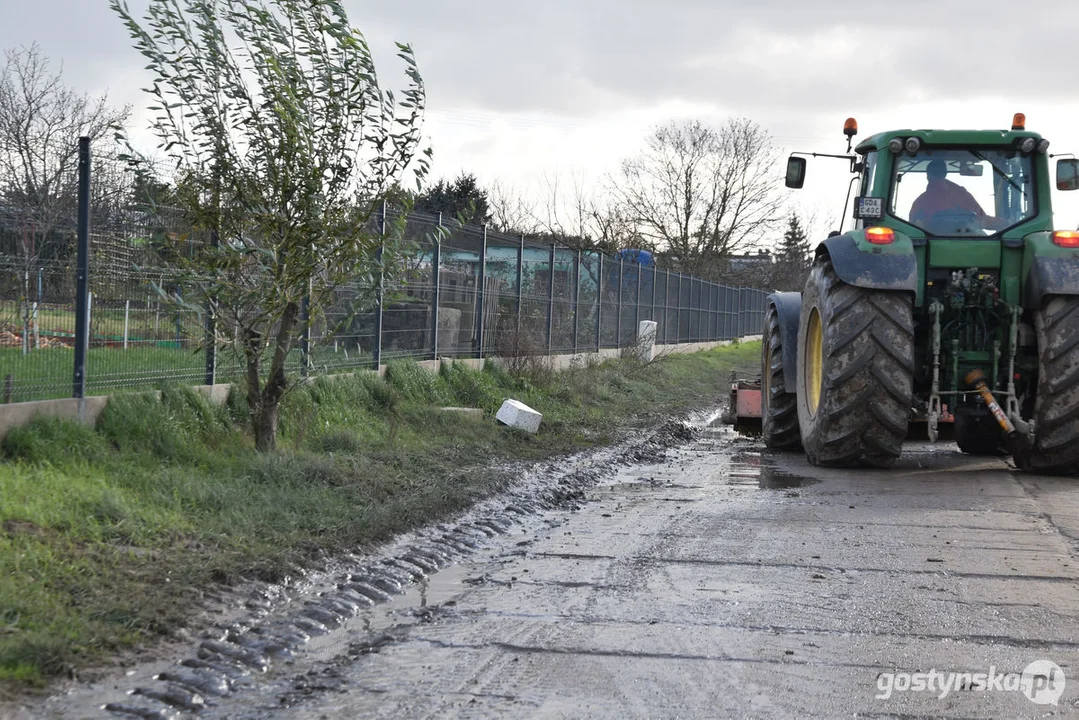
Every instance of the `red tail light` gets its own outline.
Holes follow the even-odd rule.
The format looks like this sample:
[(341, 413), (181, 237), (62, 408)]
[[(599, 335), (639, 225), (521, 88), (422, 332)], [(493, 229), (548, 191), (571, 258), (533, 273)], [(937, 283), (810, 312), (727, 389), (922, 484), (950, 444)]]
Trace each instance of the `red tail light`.
[(1052, 239), (1053, 243), (1061, 247), (1072, 248), (1079, 248), (1079, 231), (1057, 231), (1052, 234)]
[(895, 239), (895, 234), (893, 230), (889, 228), (879, 227), (870, 227), (865, 230), (865, 237), (871, 244), (884, 245), (893, 243)]

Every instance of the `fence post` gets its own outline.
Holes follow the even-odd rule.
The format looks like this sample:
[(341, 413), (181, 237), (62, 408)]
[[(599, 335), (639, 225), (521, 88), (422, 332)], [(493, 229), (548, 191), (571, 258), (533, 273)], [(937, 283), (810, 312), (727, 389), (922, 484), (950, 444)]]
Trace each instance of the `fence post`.
[(582, 257), (582, 253), (579, 248), (576, 252), (576, 260), (574, 276), (573, 305), (573, 354), (578, 354), (579, 340), (580, 298), (580, 280)]
[(698, 281), (698, 293), (699, 297), (698, 304), (699, 311), (698, 332), (699, 337), (698, 342), (705, 342), (709, 340), (710, 334), (710, 320), (711, 320), (709, 308), (710, 304), (710, 295), (708, 292), (708, 282), (702, 279)]
[(39, 267), (37, 275), (37, 300), (34, 307), (34, 325), (35, 349), (40, 349), (40, 321), (38, 313), (43, 304), (43, 268)]
[[(657, 322), (656, 311), (657, 309), (656, 296), (658, 285), (658, 269), (654, 264), (651, 269), (652, 286), (651, 299), (651, 314), (650, 319)], [(658, 339), (658, 333), (657, 335), (657, 341)]]
[(517, 337), (516, 342), (517, 346), (514, 349), (515, 354), (519, 347), (521, 330), (523, 291), (523, 268), (525, 236), (521, 235), (519, 240), (519, 244), (517, 249), (516, 286), (517, 293), (516, 302), (516, 333)]
[(484, 351), (485, 309), (486, 296), (485, 292), (486, 274), (486, 261), (488, 242), (488, 228), (485, 223), (482, 227), (482, 241), (481, 245), (478, 281), (478, 292), (477, 296), (478, 314), (475, 325), (477, 329), (476, 354), (477, 358), (483, 358)]
[(679, 272), (678, 275), (678, 285), (676, 309), (675, 314), (676, 320), (675, 325), (676, 343), (682, 343), (682, 337), (681, 315), (682, 305), (683, 273)]
[[(213, 386), (216, 382), (216, 298), (208, 298), (206, 305), (205, 336), (205, 348), (204, 385)], [(210, 243), (213, 248), (217, 248), (219, 241), (217, 222), (210, 233)]]
[(17, 311), (23, 318), (23, 330), (21, 346), (23, 355), (27, 355), (30, 350), (31, 322), (31, 309), (30, 292), (29, 288), (30, 284), (30, 275), (28, 269), (24, 271), (22, 295), (19, 301), (19, 305)]
[(697, 310), (697, 342), (702, 342), (707, 339), (706, 324), (705, 320), (706, 316), (705, 295), (705, 281), (701, 279), (696, 280), (698, 299), (696, 304)]
[(663, 307), (664, 311), (663, 334), (663, 344), (667, 346), (669, 338), (669, 300), (670, 278), (670, 274), (669, 270), (665, 270), (664, 295), (664, 300)]
[(735, 290), (732, 286), (727, 286), (725, 292), (725, 306), (726, 318), (725, 339), (729, 340), (735, 337), (737, 318), (736, 297)]
[(640, 256), (638, 252), (637, 273), (636, 302), (634, 317), (633, 333), (632, 337), (635, 344), (638, 340), (638, 336), (640, 324), (641, 296), (642, 274), (642, 267), (640, 263)]
[(301, 361), (300, 374), (302, 378), (308, 378), (311, 366), (310, 349), (310, 333), (311, 329), (310, 316), (310, 278), (308, 281), (308, 291), (301, 300), (301, 320), (302, 324), (301, 347)]
[(597, 276), (597, 305), (595, 334), (596, 342), (596, 348), (597, 354), (602, 348), (602, 307), (603, 285), (603, 263), (604, 255), (601, 253), (597, 253), (599, 260), (599, 268)]
[(442, 212), (438, 212), (438, 226), (436, 232), (432, 263), (432, 300), (431, 304), (432, 314), (431, 341), (432, 359), (438, 360), (438, 337), (440, 292), (440, 277), (442, 226)]
[(712, 337), (713, 341), (720, 339), (720, 287), (714, 283), (708, 283), (708, 301), (711, 306), (712, 310), (708, 317), (709, 333)]
[[(212, 386), (216, 381), (216, 309), (213, 300), (208, 300), (206, 308), (205, 335), (205, 349), (204, 384)], [(125, 332), (125, 350), (126, 348), (126, 330)], [(125, 317), (125, 328), (126, 326), (126, 315)]]
[[(85, 136), (78, 139), (78, 185), (77, 198), (78, 202), (77, 229), (77, 274), (74, 363), (73, 382), (73, 397), (84, 401), (87, 380), (86, 373), (86, 366), (89, 338), (89, 245), (91, 161), (90, 138)], [(79, 419), (85, 419), (85, 402), (79, 402)]]
[(689, 292), (689, 305), (690, 311), (688, 319), (690, 334), (689, 342), (698, 342), (700, 338), (699, 335), (699, 299), (695, 303), (693, 297), (694, 289), (699, 283), (695, 277), (690, 277)]
[(555, 265), (557, 249), (556, 244), (552, 243), (550, 251), (549, 266), (549, 289), (547, 323), (547, 334), (548, 356), (553, 355), (553, 334), (554, 312)]
[(742, 335), (746, 335), (746, 311), (742, 308), (746, 303), (741, 300), (746, 297), (746, 288), (740, 287), (738, 289), (738, 313), (737, 317), (738, 323), (738, 339), (741, 339)]
[(617, 294), (616, 319), (616, 341), (615, 345), (618, 349), (622, 347), (622, 322), (624, 273), (624, 258), (620, 253), (619, 258), (618, 289)]
[(387, 231), (387, 203), (384, 198), (381, 205), (379, 225), (380, 229), (380, 243), (377, 251), (378, 281), (376, 292), (376, 305), (373, 352), (372, 353), (375, 373), (379, 371), (381, 363), (383, 327), (384, 297), (384, 257), (385, 239)]
[(712, 340), (712, 300), (711, 283), (702, 279), (701, 284), (701, 306), (702, 320), (701, 322), (702, 332), (701, 342), (708, 342)]
[(701, 342), (705, 339), (704, 324), (704, 280), (697, 278), (694, 283), (697, 289), (697, 300), (695, 304), (696, 310), (696, 325), (695, 342)]

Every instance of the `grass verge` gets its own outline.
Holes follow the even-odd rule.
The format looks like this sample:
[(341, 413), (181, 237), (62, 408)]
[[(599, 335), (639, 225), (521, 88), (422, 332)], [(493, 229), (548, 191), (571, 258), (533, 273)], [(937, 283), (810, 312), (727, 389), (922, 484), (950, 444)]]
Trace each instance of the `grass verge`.
[[(720, 401), (730, 369), (756, 365), (760, 343), (746, 343), (645, 364), (626, 359), (562, 372), (514, 376), (492, 365), (482, 372), (451, 365), (435, 376), (406, 361), (391, 363), (385, 380), (369, 374), (322, 378), (290, 394), (283, 408), (278, 452), (257, 454), (247, 433), (243, 398), (234, 397), (226, 407), (214, 407), (189, 389), (167, 388), (160, 402), (144, 395), (115, 396), (93, 430), (70, 421), (43, 420), (9, 433), (0, 452), (0, 687), (20, 691), (109, 658), (111, 654), (173, 634), (199, 609), (200, 590), (213, 583), (233, 584), (247, 578), (278, 580), (317, 554), (368, 546), (460, 510), (503, 487), (506, 480), (493, 467), (503, 460), (546, 458), (608, 443), (625, 431), (654, 424), (660, 418)], [(489, 416), (511, 395), (545, 414), (539, 434), (530, 435), (499, 426)], [(488, 419), (476, 420), (438, 410), (445, 405), (482, 407)]]

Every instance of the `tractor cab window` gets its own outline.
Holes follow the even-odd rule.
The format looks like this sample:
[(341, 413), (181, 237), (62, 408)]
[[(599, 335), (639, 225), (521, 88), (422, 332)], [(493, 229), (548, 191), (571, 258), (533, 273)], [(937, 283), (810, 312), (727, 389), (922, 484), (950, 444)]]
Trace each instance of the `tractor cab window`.
[[(864, 156), (862, 160), (861, 179), (857, 194), (863, 197), (867, 197), (872, 196), (874, 187), (877, 167), (878, 151), (869, 151)], [(860, 218), (856, 221), (855, 228), (863, 228), (867, 226), (867, 221)], [(876, 220), (868, 222), (878, 222)]]
[(921, 149), (914, 156), (902, 155), (896, 158), (890, 208), (894, 216), (936, 236), (989, 236), (1029, 219), (1036, 213), (1033, 195), (1034, 179), (1030, 157), (1010, 148), (984, 148), (942, 149)]
[(874, 186), (877, 164), (877, 159), (878, 153), (875, 151), (868, 151), (863, 158), (863, 164), (861, 188), (861, 196), (868, 196), (872, 194), (872, 190)]

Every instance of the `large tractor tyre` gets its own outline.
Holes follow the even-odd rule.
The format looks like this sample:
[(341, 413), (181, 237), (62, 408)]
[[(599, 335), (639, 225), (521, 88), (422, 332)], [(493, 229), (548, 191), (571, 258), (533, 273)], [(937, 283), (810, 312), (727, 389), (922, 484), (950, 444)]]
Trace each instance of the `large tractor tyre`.
[(1039, 376), (1037, 393), (1034, 406), (1035, 442), (1028, 459), (1023, 465), (1030, 471), (1053, 474), (1076, 474), (1079, 470), (1079, 296), (1052, 296), (1034, 316), (1039, 350)]
[(956, 442), (960, 451), (967, 454), (979, 456), (1001, 456), (1009, 454), (1003, 443), (1001, 428), (986, 406), (980, 405), (974, 408), (957, 408), (954, 421), (954, 431)]
[(769, 303), (765, 318), (764, 336), (762, 343), (762, 433), (765, 444), (768, 448), (779, 450), (796, 450), (801, 448), (801, 440), (798, 422), (797, 399), (795, 394), (786, 392), (785, 375), (793, 379), (794, 368), (789, 368), (785, 374), (783, 365), (783, 347), (778, 313), (774, 305)]
[(891, 467), (900, 454), (907, 431), (912, 399), (912, 382), (914, 370), (914, 341), (911, 294), (903, 292), (865, 289), (846, 284), (839, 279), (826, 255), (816, 261), (806, 284), (799, 323), (797, 383), (798, 413), (803, 446), (811, 464), (841, 467)]

